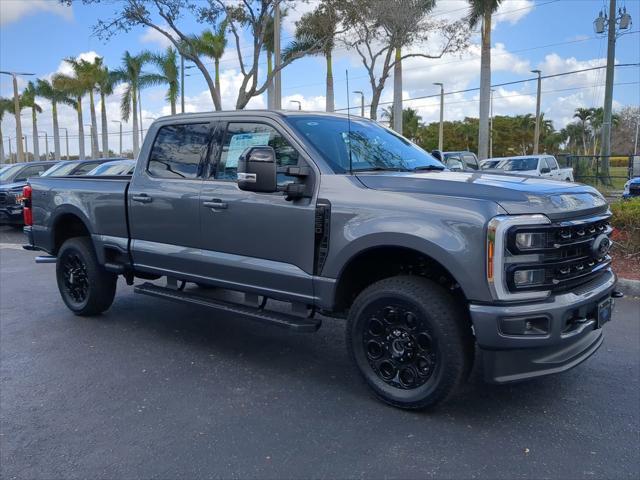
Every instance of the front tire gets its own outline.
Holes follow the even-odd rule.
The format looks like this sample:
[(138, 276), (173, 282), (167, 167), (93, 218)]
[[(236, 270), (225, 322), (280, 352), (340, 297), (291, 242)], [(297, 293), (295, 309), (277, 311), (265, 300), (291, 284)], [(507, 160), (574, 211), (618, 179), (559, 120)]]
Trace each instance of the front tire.
[(406, 409), (422, 409), (434, 406), (445, 401), (468, 375), (473, 362), (474, 344), (466, 312), (457, 304), (447, 290), (424, 278), (412, 276), (399, 276), (378, 281), (359, 294), (349, 311), (347, 329), (347, 345), (349, 353), (365, 381), (380, 399), (394, 406)]
[(115, 295), (117, 279), (116, 275), (107, 271), (99, 264), (92, 244), (89, 238), (83, 237), (75, 237), (64, 242), (58, 253), (56, 265), (56, 274), (58, 287), (62, 298), (67, 307), (75, 314), (81, 316), (97, 315), (107, 310), (111, 305)]

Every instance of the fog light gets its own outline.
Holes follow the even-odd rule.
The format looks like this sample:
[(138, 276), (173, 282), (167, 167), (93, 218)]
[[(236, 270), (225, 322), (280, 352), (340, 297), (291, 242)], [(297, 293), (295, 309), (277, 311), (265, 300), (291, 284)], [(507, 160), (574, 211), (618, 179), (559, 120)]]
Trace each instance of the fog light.
[(515, 239), (515, 243), (517, 248), (521, 250), (528, 250), (544, 248), (546, 245), (546, 232), (524, 232), (522, 233), (517, 233)]
[(536, 269), (534, 270), (519, 270), (514, 272), (514, 284), (517, 286), (527, 286), (538, 285), (544, 283), (545, 275), (545, 270), (541, 269)]

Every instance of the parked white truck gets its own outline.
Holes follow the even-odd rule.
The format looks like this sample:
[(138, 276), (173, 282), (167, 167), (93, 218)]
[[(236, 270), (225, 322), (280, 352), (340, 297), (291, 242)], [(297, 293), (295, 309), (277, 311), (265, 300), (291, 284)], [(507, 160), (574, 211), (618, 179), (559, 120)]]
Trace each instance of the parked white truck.
[(524, 175), (546, 177), (553, 179), (566, 181), (570, 182), (574, 181), (573, 168), (560, 168), (555, 157), (550, 155), (533, 155), (531, 156), (520, 156), (504, 158), (495, 168), (503, 171), (506, 173), (512, 173), (520, 175)]

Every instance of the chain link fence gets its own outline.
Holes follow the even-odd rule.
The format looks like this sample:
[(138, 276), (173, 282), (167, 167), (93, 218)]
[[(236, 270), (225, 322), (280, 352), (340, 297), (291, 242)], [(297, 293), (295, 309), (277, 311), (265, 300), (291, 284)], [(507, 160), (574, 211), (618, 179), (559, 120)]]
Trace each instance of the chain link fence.
[[(634, 172), (634, 156), (618, 156), (582, 155), (558, 154), (556, 157), (560, 166), (564, 168), (572, 167), (575, 181), (592, 185), (598, 187), (616, 190), (622, 190), (624, 185), (628, 179), (635, 175), (640, 174), (640, 172)], [(607, 171), (606, 160), (608, 160), (608, 173)]]

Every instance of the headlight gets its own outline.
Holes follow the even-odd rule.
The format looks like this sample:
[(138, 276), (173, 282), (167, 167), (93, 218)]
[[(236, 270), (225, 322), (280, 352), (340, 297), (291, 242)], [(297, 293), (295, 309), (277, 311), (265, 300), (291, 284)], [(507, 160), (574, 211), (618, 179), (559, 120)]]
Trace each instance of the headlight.
[(519, 250), (533, 250), (543, 248), (546, 246), (546, 232), (522, 232), (516, 234), (515, 238), (515, 242), (516, 246)]
[[(516, 284), (516, 277), (519, 282), (518, 286), (531, 286), (537, 284), (528, 282), (535, 282), (544, 283), (544, 269), (537, 269), (517, 270), (517, 265), (510, 262), (509, 269), (507, 269), (506, 260), (509, 253), (507, 246), (507, 231), (514, 226), (525, 227), (523, 232), (518, 232), (519, 237), (516, 241), (520, 250), (533, 250), (542, 246), (546, 240), (545, 232), (535, 232), (535, 226), (548, 225), (552, 222), (544, 215), (519, 215), (513, 216), (505, 215), (495, 217), (489, 222), (487, 232), (487, 281), (494, 297), (499, 300), (521, 300), (547, 297), (551, 293), (547, 290), (539, 291), (510, 292), (508, 284)], [(533, 227), (530, 232), (525, 230), (528, 226)]]

